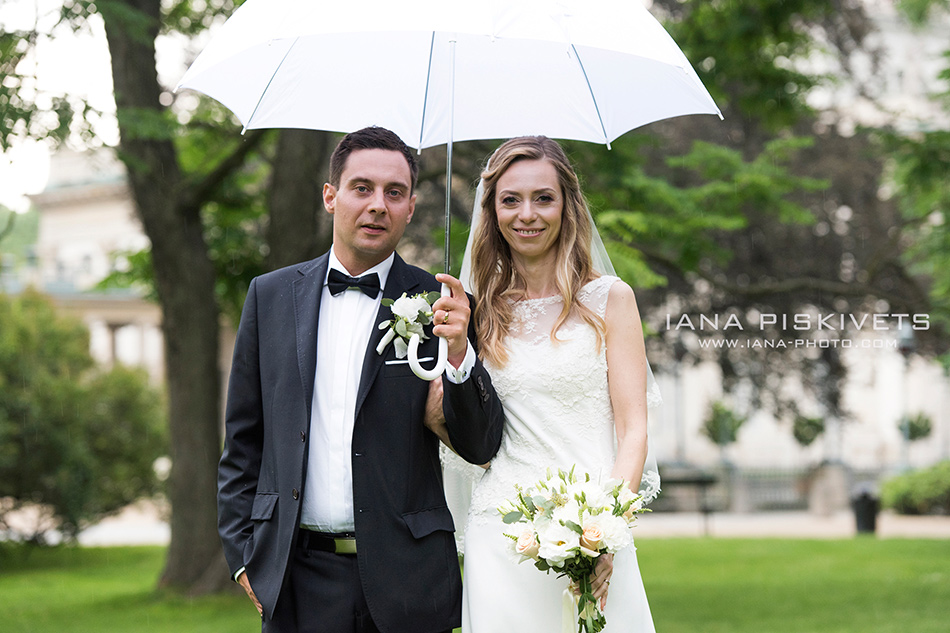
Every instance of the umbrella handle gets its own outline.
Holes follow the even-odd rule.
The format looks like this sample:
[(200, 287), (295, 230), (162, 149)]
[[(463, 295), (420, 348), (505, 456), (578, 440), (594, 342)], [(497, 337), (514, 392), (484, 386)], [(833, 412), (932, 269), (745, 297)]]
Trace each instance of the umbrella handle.
[[(438, 355), (435, 366), (431, 369), (427, 370), (423, 368), (418, 359), (418, 347), (420, 342), (420, 338), (418, 334), (413, 334), (410, 339), (408, 345), (408, 362), (411, 369), (415, 375), (424, 380), (431, 381), (439, 377), (444, 371), (447, 360), (448, 351), (447, 340), (443, 338), (439, 338), (438, 347)], [(447, 296), (452, 293), (446, 284), (442, 284), (442, 296)]]

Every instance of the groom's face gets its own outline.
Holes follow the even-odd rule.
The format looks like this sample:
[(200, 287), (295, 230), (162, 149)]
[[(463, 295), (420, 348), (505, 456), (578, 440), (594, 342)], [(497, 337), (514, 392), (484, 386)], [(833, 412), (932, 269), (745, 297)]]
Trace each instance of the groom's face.
[(360, 149), (350, 154), (342, 171), (338, 188), (328, 183), (324, 185), (323, 197), (326, 210), (333, 215), (333, 231), (334, 253), (351, 275), (358, 275), (387, 258), (395, 249), (413, 215), (416, 197), (412, 193), (410, 167), (401, 152), (379, 149)]

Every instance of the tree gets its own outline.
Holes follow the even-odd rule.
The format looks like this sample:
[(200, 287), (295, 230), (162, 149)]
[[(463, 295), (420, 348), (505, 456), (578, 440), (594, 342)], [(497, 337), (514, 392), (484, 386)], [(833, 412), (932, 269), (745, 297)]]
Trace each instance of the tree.
[(792, 427), (793, 437), (801, 446), (806, 447), (812, 444), (825, 430), (825, 425), (823, 419), (815, 417), (810, 417), (798, 415), (794, 418)]
[(149, 386), (143, 372), (117, 367), (105, 372), (96, 370), (89, 352), (88, 333), (80, 323), (57, 315), (50, 301), (31, 290), (14, 299), (0, 295), (0, 498), (0, 526), (10, 530), (4, 516), (27, 505), (42, 508), (41, 521), (24, 537), (40, 543), (48, 529), (58, 528), (67, 540), (74, 539), (81, 528), (139, 498), (157, 493), (158, 483), (152, 463), (166, 451), (161, 395)]
[[(111, 56), (117, 120), (121, 138), (119, 156), (125, 162), (136, 208), (152, 246), (146, 263), (154, 282), (155, 295), (162, 306), (172, 467), (167, 489), (172, 508), (171, 543), (161, 583), (197, 592), (212, 590), (229, 583), (216, 531), (215, 475), (220, 446), (219, 298), (241, 305), (230, 284), (219, 284), (214, 254), (226, 261), (235, 249), (234, 235), (255, 236), (264, 230), (261, 222), (235, 219), (235, 209), (264, 194), (260, 187), (249, 196), (241, 192), (241, 179), (266, 166), (265, 141), (276, 135), (258, 132), (242, 136), (225, 110), (209, 104), (195, 113), (181, 113), (159, 81), (155, 63), (155, 40), (161, 31), (193, 34), (235, 7), (231, 2), (216, 2), (199, 9), (185, 0), (163, 8), (159, 0), (64, 0), (58, 23), (76, 29), (90, 29), (90, 20), (102, 19)], [(2, 35), (6, 77), (0, 95), (3, 112), (2, 142), (25, 135), (61, 140), (71, 136), (92, 139), (94, 111), (66, 95), (42, 95), (57, 104), (55, 121), (46, 115), (31, 87), (35, 84), (20, 64), (45, 35), (39, 29)], [(297, 183), (312, 178), (312, 162), (283, 158), (286, 151), (307, 152), (320, 156), (326, 141), (313, 135), (297, 134), (295, 143), (279, 143), (269, 158), (282, 166), (281, 176)], [(282, 199), (273, 203), (281, 218), (297, 213), (302, 227), (312, 226), (317, 202), (313, 188), (282, 188)], [(270, 251), (298, 262), (313, 250), (291, 241), (300, 232), (274, 231)], [(242, 231), (209, 231), (231, 222)], [(260, 271), (258, 267), (241, 265), (241, 272), (250, 275)], [(187, 128), (178, 123), (178, 115), (188, 122)], [(258, 263), (264, 258), (258, 247)]]
[[(921, 222), (904, 218), (896, 201), (880, 194), (891, 175), (888, 149), (873, 132), (837, 129), (833, 112), (816, 113), (806, 104), (805, 95), (827, 78), (803, 71), (802, 62), (820, 46), (838, 56), (846, 73), (849, 55), (865, 46), (873, 26), (861, 4), (807, 0), (777, 3), (757, 0), (710, 2), (662, 0), (654, 3), (668, 18), (667, 25), (724, 111), (724, 122), (691, 117), (655, 124), (645, 133), (630, 134), (614, 143), (614, 152), (595, 156), (573, 148), (588, 161), (582, 166), (599, 225), (614, 239), (612, 255), (627, 267), (628, 280), (639, 289), (647, 329), (657, 335), (648, 341), (651, 360), (660, 367), (673, 360), (669, 352), (683, 338), (694, 356), (717, 361), (728, 393), (741, 382), (752, 387), (752, 406), (772, 409), (778, 415), (797, 415), (797, 402), (781, 398), (784, 378), (800, 378), (826, 410), (840, 416), (840, 385), (846, 374), (839, 343), (853, 332), (837, 327), (823, 347), (793, 347), (796, 339), (818, 342), (781, 321), (761, 327), (761, 315), (816, 315), (878, 312), (914, 314), (947, 314), (945, 293), (937, 294), (933, 274), (950, 249), (923, 241), (916, 228)], [(922, 353), (934, 354), (947, 347), (945, 330), (935, 326), (921, 336)], [(702, 316), (720, 315), (719, 328), (675, 328), (680, 315), (697, 324)], [(915, 266), (909, 259), (919, 246), (926, 252), (927, 267)], [(929, 160), (935, 184), (944, 162)], [(743, 327), (722, 328), (730, 316)], [(762, 342), (792, 342), (778, 350)]]
[(918, 413), (914, 415), (906, 415), (901, 418), (898, 423), (898, 428), (902, 435), (907, 441), (912, 442), (929, 437), (932, 431), (932, 422), (930, 417), (924, 413)]
[(738, 437), (738, 432), (742, 425), (746, 422), (746, 418), (738, 415), (724, 403), (720, 401), (712, 403), (701, 428), (701, 433), (720, 448), (725, 463), (725, 450), (728, 445), (735, 442)]

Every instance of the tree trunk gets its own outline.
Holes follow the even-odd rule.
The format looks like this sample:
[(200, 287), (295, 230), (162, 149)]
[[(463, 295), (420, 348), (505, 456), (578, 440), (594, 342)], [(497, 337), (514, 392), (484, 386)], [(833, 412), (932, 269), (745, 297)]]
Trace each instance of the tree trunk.
[(334, 138), (331, 133), (311, 130), (285, 129), (280, 132), (272, 168), (268, 199), (269, 221), (267, 236), (269, 251), (266, 262), (267, 269), (272, 270), (314, 258), (328, 249), (332, 240), (332, 224), (330, 216), (324, 210), (322, 200), (322, 188), (327, 179), (328, 164)]
[(156, 124), (166, 114), (158, 101), (161, 90), (156, 73), (154, 44), (160, 25), (160, 0), (123, 0), (100, 4), (110, 49), (116, 102), (121, 135), (120, 154), (126, 165), (136, 207), (152, 246), (152, 260), (159, 299), (162, 306), (171, 447), (173, 465), (167, 489), (171, 506), (171, 542), (160, 584), (193, 592), (213, 590), (229, 583), (216, 528), (216, 465), (220, 450), (220, 379), (218, 366), (219, 312), (214, 293), (215, 274), (204, 238), (198, 205), (187, 192), (170, 135), (155, 134)]

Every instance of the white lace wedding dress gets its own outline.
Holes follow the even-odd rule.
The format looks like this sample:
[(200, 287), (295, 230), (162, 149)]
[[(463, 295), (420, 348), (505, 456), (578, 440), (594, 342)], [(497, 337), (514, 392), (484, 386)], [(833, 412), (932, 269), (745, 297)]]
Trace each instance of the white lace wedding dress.
[[(597, 476), (609, 477), (615, 457), (615, 434), (607, 381), (606, 353), (603, 345), (598, 352), (594, 330), (579, 318), (573, 318), (559, 330), (558, 343), (552, 343), (549, 334), (562, 307), (560, 296), (516, 302), (508, 347), (509, 359), (504, 367), (487, 366), (506, 413), (506, 425), (500, 450), (474, 488), (464, 536), (463, 633), (556, 633), (561, 631), (563, 596), (568, 580), (538, 571), (530, 562), (518, 563), (507, 553), (510, 541), (502, 534), (506, 529), (496, 508), (506, 499), (513, 498), (515, 484), (530, 485), (543, 477), (547, 468), (577, 468)], [(634, 549), (632, 545), (616, 555), (606, 609), (607, 633), (652, 633), (654, 628)], [(584, 286), (579, 299), (602, 318), (605, 314), (608, 292), (616, 277), (603, 276)], [(646, 477), (644, 493), (652, 498), (658, 491), (660, 481)], [(648, 394), (649, 399), (659, 399), (658, 391)]]

